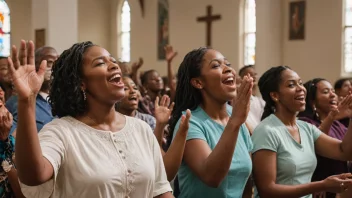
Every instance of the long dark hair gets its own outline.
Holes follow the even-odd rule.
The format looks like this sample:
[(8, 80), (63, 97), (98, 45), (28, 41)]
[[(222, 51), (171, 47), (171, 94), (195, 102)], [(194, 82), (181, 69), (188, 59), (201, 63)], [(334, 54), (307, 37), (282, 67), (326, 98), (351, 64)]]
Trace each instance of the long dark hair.
[(313, 108), (313, 101), (317, 100), (316, 99), (317, 91), (317, 84), (322, 81), (327, 81), (326, 79), (320, 78), (315, 78), (305, 83), (304, 86), (306, 88), (307, 92), (306, 99), (305, 98), (306, 103), (305, 107), (305, 111), (299, 113), (298, 117), (306, 117), (315, 120), (319, 119), (317, 118), (315, 110)]
[(270, 95), (271, 92), (278, 92), (279, 90), (279, 86), (281, 82), (281, 76), (282, 72), (286, 70), (291, 68), (287, 66), (276, 66), (278, 67), (273, 67), (266, 71), (261, 77), (258, 82), (259, 89), (263, 99), (266, 102), (261, 120), (263, 120), (270, 115), (275, 112), (275, 103), (272, 99)]
[(183, 60), (179, 67), (177, 74), (177, 86), (175, 96), (175, 105), (169, 123), (169, 133), (168, 142), (170, 143), (172, 138), (175, 126), (182, 114), (182, 112), (188, 109), (192, 110), (196, 109), (198, 105), (202, 103), (202, 98), (200, 90), (194, 88), (191, 84), (191, 79), (194, 78), (199, 77), (201, 73), (201, 67), (205, 53), (210, 49), (206, 47), (204, 47), (197, 49), (193, 50), (186, 55)]
[(75, 43), (72, 47), (64, 51), (54, 63), (52, 69), (52, 73), (51, 77), (52, 79), (49, 94), (49, 102), (52, 108), (52, 114), (59, 117), (68, 116), (77, 117), (75, 116), (82, 115), (86, 110), (86, 108), (83, 93), (81, 87), (83, 57), (86, 50), (94, 45), (93, 43), (88, 41), (88, 42)]

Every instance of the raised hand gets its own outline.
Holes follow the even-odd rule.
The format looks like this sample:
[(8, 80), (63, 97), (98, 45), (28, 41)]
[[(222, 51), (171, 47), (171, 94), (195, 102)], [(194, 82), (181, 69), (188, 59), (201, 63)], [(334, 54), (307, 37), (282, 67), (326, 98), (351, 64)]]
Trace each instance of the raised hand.
[(155, 110), (154, 115), (156, 119), (156, 122), (162, 124), (167, 124), (170, 118), (170, 116), (174, 106), (174, 105), (173, 101), (170, 106), (171, 99), (166, 95), (164, 95), (161, 99), (159, 105), (159, 97), (156, 98), (155, 103)]
[(7, 109), (4, 104), (0, 100), (0, 141), (4, 141), (8, 138), (11, 127), (12, 126), (13, 118), (11, 114)]
[(323, 183), (325, 191), (335, 193), (340, 193), (345, 191), (352, 187), (352, 180), (350, 179), (352, 175), (349, 173), (344, 173), (346, 174), (334, 175), (329, 177), (324, 180)]
[(134, 62), (131, 67), (133, 73), (134, 72), (135, 72), (139, 70), (142, 66), (144, 62), (143, 58), (140, 57), (138, 61), (139, 62)]
[(165, 57), (168, 63), (171, 63), (174, 57), (177, 56), (178, 52), (174, 51), (173, 47), (171, 45), (167, 45), (164, 47), (165, 53)]
[(20, 53), (19, 52), (20, 59), (19, 61), (18, 52), (16, 46), (12, 46), (12, 59), (8, 57), (9, 65), (9, 71), (11, 76), (13, 80), (13, 84), (16, 90), (19, 100), (27, 100), (32, 97), (36, 97), (41, 87), (44, 80), (44, 75), (47, 65), (47, 63), (44, 59), (41, 63), (38, 72), (35, 67), (34, 48), (34, 44), (30, 40), (28, 44), (23, 40), (21, 40)]
[(253, 79), (250, 76), (246, 75), (242, 80), (242, 82), (240, 86), (237, 91), (236, 97), (233, 99), (232, 104), (233, 108), (231, 117), (235, 119), (237, 125), (238, 124), (242, 124), (246, 121), (248, 113), (250, 109), (250, 98), (252, 94), (253, 83)]
[(343, 118), (348, 117), (352, 118), (352, 95), (350, 92), (350, 94), (346, 96), (346, 97), (342, 99), (338, 106), (338, 108), (339, 116), (337, 117), (341, 117)]
[(188, 108), (186, 111), (186, 114), (181, 116), (181, 119), (179, 127), (177, 134), (182, 133), (183, 135), (187, 135), (189, 127), (189, 121), (191, 116), (191, 112)]

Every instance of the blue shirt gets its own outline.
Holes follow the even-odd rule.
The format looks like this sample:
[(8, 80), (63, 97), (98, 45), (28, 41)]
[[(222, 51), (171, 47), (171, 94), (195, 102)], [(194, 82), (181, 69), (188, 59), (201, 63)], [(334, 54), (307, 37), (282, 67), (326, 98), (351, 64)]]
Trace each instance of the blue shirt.
[[(53, 120), (54, 117), (52, 116), (51, 107), (49, 103), (39, 94), (38, 93), (36, 100), (36, 119), (37, 131), (39, 132), (42, 128), (44, 125)], [(13, 116), (13, 124), (10, 131), (11, 135), (17, 127), (18, 113), (18, 97), (16, 96), (11, 96), (7, 102), (6, 101), (6, 106), (9, 111)]]
[[(238, 198), (242, 196), (245, 186), (252, 170), (252, 162), (249, 153), (252, 149), (252, 142), (247, 128), (243, 124), (240, 129), (234, 153), (229, 171), (218, 188), (213, 188), (208, 186), (199, 179), (192, 171), (185, 162), (182, 162), (178, 172), (178, 176), (180, 189), (180, 193), (179, 198), (186, 198), (190, 197), (195, 198)], [(211, 119), (199, 105), (192, 113), (190, 120), (187, 140), (196, 139), (205, 140), (211, 149), (214, 149), (224, 131), (225, 127)], [(232, 107), (227, 104), (227, 111), (230, 116), (232, 112)], [(174, 137), (178, 130), (180, 122), (179, 120), (174, 130)]]

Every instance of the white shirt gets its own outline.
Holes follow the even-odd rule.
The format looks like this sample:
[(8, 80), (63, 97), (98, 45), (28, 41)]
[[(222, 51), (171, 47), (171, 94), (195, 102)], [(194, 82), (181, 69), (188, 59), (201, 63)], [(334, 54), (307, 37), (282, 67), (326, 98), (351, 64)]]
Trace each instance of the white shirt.
[(43, 98), (44, 100), (48, 101), (48, 96), (50, 95), (44, 92), (40, 91), (39, 93)]
[(254, 96), (252, 95), (250, 99), (250, 110), (248, 114), (246, 122), (250, 127), (252, 132), (261, 121), (261, 117), (264, 111), (265, 102), (260, 97)]
[(55, 198), (150, 198), (172, 191), (171, 187), (167, 179), (162, 157), (158, 143), (150, 127), (144, 122), (135, 118), (125, 116), (126, 120), (126, 124), (122, 130), (114, 133), (106, 131), (97, 130), (71, 117), (65, 117), (60, 119), (56, 119), (49, 123), (40, 131), (39, 136), (43, 156), (48, 159), (53, 166), (54, 170), (54, 178), (46, 183), (39, 186), (31, 187), (21, 184), (22, 191), (26, 197), (44, 198), (48, 197)]

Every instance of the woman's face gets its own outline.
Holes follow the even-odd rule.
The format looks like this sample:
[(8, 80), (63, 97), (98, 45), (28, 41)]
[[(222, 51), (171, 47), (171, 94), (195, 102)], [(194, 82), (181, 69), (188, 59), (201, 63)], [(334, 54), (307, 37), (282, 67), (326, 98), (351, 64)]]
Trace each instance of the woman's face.
[(125, 87), (124, 86), (125, 93), (125, 97), (120, 101), (118, 105), (120, 109), (121, 108), (129, 111), (133, 111), (138, 109), (138, 105), (140, 94), (140, 93), (137, 86), (133, 81), (131, 78), (125, 77), (124, 76), (123, 80)]
[(124, 85), (121, 76), (122, 76), (121, 71), (117, 62), (110, 54), (108, 51), (101, 47), (97, 46), (91, 46), (85, 53), (83, 57), (83, 61), (82, 70), (83, 74), (82, 81), (82, 89), (85, 90), (87, 96), (87, 100), (95, 100), (101, 103), (105, 103), (113, 106), (116, 102), (121, 100), (125, 96)]
[(344, 97), (348, 95), (350, 91), (351, 93), (352, 91), (352, 87), (351, 82), (350, 80), (346, 80), (346, 82), (345, 80), (340, 90), (339, 91), (339, 95), (340, 97)]
[(0, 102), (6, 103), (5, 102), (5, 94), (4, 90), (0, 87)]
[(157, 71), (153, 71), (149, 73), (147, 77), (146, 87), (145, 88), (150, 90), (154, 92), (162, 91), (163, 87), (164, 89), (164, 84), (162, 78)]
[(329, 113), (332, 109), (337, 108), (338, 97), (337, 96), (335, 93), (335, 91), (331, 84), (327, 81), (324, 80), (319, 82), (316, 85), (317, 89), (315, 102), (314, 100), (313, 102), (313, 106), (314, 104), (318, 112)]
[(203, 94), (203, 97), (209, 97), (214, 98), (219, 101), (226, 102), (233, 99), (236, 95), (236, 73), (227, 59), (219, 52), (215, 50), (209, 49), (205, 54), (203, 58), (203, 62), (201, 68), (201, 75), (197, 79), (197, 80), (192, 83), (195, 88), (200, 89)]
[(306, 91), (305, 87), (304, 87), (301, 79), (298, 75), (297, 73), (292, 70), (288, 69), (285, 69), (281, 74), (281, 81), (279, 85), (279, 92), (272, 95), (272, 99), (276, 102), (277, 106), (276, 110), (285, 109), (289, 111), (289, 112), (296, 113), (300, 112), (305, 110), (305, 105)]

